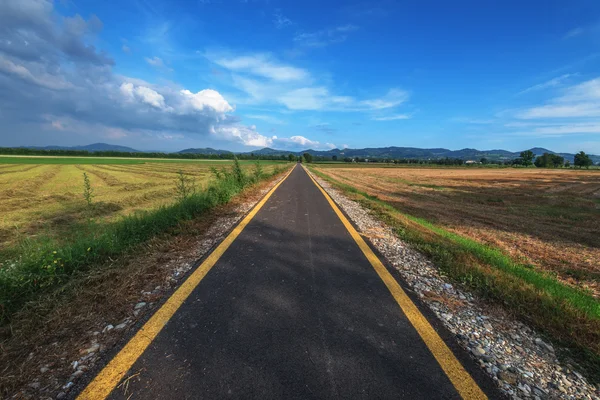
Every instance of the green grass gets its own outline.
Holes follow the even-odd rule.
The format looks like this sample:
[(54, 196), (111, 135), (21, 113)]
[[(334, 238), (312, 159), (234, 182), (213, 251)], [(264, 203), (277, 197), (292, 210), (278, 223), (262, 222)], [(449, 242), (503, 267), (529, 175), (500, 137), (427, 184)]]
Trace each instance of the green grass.
[[(162, 159), (142, 158), (138, 159), (113, 157), (89, 157), (85, 156), (77, 157), (64, 157), (58, 156), (36, 157), (23, 156), (19, 157), (9, 156), (0, 156), (0, 164), (57, 164), (61, 165), (88, 164), (104, 165), (109, 164), (133, 164), (156, 163), (216, 163), (231, 164), (233, 160), (223, 160), (207, 159), (203, 160), (193, 159)], [(287, 161), (267, 160), (261, 160), (262, 165), (283, 164), (289, 163)], [(240, 165), (252, 164), (256, 161), (250, 160), (240, 160)]]
[(381, 219), (394, 229), (398, 236), (432, 259), (439, 268), (451, 278), (490, 300), (504, 305), (511, 311), (547, 334), (556, 341), (570, 348), (577, 357), (577, 361), (586, 367), (594, 380), (600, 381), (600, 302), (585, 291), (562, 283), (550, 275), (539, 272), (514, 260), (500, 250), (447, 230), (436, 225), (427, 220), (403, 213), (384, 201), (347, 184), (340, 182), (313, 168), (312, 172), (330, 183), (371, 210)]
[(175, 228), (181, 223), (203, 214), (228, 201), (247, 186), (279, 173), (282, 169), (276, 168), (271, 175), (256, 171), (251, 175), (245, 175), (236, 162), (229, 171), (224, 169), (215, 173), (217, 179), (211, 182), (204, 191), (194, 193), (181, 199), (174, 204), (149, 211), (140, 212), (126, 216), (114, 223), (102, 224), (90, 220), (73, 240), (62, 242), (48, 236), (38, 236), (34, 238), (25, 238), (15, 247), (5, 250), (0, 256), (4, 260), (0, 266), (0, 322), (5, 322), (26, 303), (45, 291), (65, 283), (75, 274), (102, 264), (124, 253), (155, 236), (163, 234)]

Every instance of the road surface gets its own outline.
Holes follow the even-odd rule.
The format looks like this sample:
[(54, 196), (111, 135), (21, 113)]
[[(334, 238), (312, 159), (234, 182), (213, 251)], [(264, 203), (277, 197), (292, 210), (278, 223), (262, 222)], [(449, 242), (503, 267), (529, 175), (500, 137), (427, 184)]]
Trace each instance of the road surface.
[[(171, 308), (148, 323), (112, 360), (107, 368), (102, 369), (81, 394), (81, 399), (289, 399), (421, 399), (500, 398), (491, 382), (426, 311), (407, 312), (391, 290), (399, 278), (393, 270), (378, 272), (357, 241), (325, 195), (299, 164), (289, 175), (247, 219), (223, 252), (212, 255), (212, 263), (186, 293), (173, 296), (180, 299), (176, 306), (165, 303), (157, 314)], [(384, 275), (393, 280), (390, 287), (384, 283)]]

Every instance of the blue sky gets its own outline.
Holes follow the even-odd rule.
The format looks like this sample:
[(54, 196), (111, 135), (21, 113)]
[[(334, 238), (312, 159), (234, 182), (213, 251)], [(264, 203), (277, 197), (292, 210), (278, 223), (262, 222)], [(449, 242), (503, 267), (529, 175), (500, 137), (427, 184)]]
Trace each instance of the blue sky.
[(221, 0), (174, 1), (4, 0), (0, 4), (0, 146), (35, 145), (79, 145), (102, 141), (147, 150), (174, 151), (189, 147), (213, 147), (234, 150), (249, 150), (266, 146), (283, 149), (401, 146), (522, 150), (539, 145), (556, 151), (600, 153), (600, 3), (596, 1), (327, 1)]

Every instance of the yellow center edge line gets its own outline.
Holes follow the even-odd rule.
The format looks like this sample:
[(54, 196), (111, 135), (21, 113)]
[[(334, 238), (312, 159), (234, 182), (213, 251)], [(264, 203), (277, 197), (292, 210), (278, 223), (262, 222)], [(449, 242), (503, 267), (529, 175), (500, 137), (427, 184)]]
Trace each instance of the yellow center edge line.
[(314, 178), (307, 168), (303, 166), (306, 173), (324, 196), (347, 230), (393, 296), (397, 303), (426, 345), (461, 397), (468, 400), (481, 399), (488, 399), (485, 394), (428, 321), (396, 280), (346, 217), (329, 195)]
[(128, 342), (93, 379), (77, 397), (78, 400), (100, 400), (108, 397), (128, 371), (161, 331), (175, 313), (239, 235), (264, 205), (275, 191), (289, 176), (295, 168), (295, 165), (287, 173), (254, 207), (238, 224), (229, 234), (204, 260), (136, 333)]

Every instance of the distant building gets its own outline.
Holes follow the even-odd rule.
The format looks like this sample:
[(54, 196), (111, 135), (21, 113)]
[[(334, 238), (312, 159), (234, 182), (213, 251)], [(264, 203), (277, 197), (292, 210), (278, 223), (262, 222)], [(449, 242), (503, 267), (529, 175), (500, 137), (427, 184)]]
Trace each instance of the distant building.
[(479, 164), (479, 162), (477, 161), (472, 160), (468, 160), (464, 162), (466, 163), (464, 164)]

